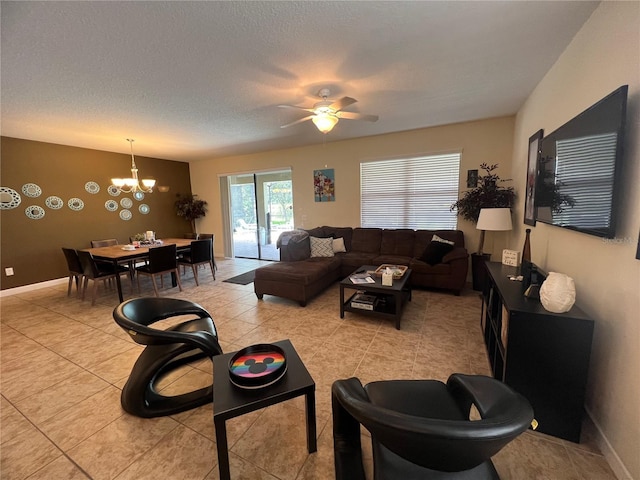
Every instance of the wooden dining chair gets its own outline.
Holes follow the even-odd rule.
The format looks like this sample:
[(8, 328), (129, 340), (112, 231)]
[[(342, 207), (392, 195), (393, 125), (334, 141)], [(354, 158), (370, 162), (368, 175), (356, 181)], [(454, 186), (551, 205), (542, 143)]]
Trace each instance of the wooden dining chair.
[(182, 291), (182, 286), (180, 280), (176, 255), (177, 255), (177, 248), (175, 244), (165, 245), (166, 246), (153, 247), (149, 249), (149, 253), (148, 264), (135, 268), (138, 275), (138, 289), (140, 292), (140, 275), (147, 275), (151, 277), (155, 294), (155, 296), (159, 296), (156, 280), (156, 276), (160, 276), (161, 283), (161, 287), (164, 288), (163, 278), (163, 274), (170, 273), (175, 274), (176, 280), (180, 291)]
[(84, 273), (77, 251), (74, 249), (61, 247), (67, 263), (69, 276), (67, 296), (70, 296), (73, 282), (75, 278), (76, 288), (76, 296), (80, 296), (82, 289), (82, 285), (84, 278)]
[(118, 245), (119, 243), (117, 239), (107, 239), (103, 240), (91, 240), (91, 247), (94, 248), (109, 246)]
[(84, 301), (89, 279), (93, 281), (92, 300), (92, 306), (95, 305), (96, 295), (97, 297), (98, 280), (115, 279), (116, 275), (124, 275), (130, 279), (131, 287), (131, 293), (133, 293), (133, 283), (129, 275), (129, 269), (123, 266), (116, 268), (111, 264), (95, 262), (90, 252), (86, 251), (77, 251), (79, 260), (83, 270), (84, 280), (81, 297)]
[(212, 246), (211, 248), (212, 240), (210, 239), (206, 239), (204, 240), (196, 240), (191, 242), (190, 252), (184, 254), (178, 259), (178, 263), (183, 266), (190, 265), (192, 269), (196, 285), (199, 285), (199, 282), (197, 268), (200, 265), (209, 264), (212, 272), (213, 278), (215, 281), (215, 270), (212, 258)]

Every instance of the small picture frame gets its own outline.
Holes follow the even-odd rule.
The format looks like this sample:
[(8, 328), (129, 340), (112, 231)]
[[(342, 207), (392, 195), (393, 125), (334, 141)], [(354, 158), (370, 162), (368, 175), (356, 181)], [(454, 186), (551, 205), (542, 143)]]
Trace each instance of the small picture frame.
[(478, 171), (479, 170), (476, 169), (472, 170), (468, 170), (467, 173), (467, 188), (476, 188), (478, 185)]
[(529, 137), (528, 163), (527, 168), (526, 189), (524, 215), (524, 222), (526, 225), (535, 226), (536, 222), (535, 195), (537, 174), (538, 172), (538, 163), (541, 147), (541, 141), (543, 137), (543, 130), (541, 129)]

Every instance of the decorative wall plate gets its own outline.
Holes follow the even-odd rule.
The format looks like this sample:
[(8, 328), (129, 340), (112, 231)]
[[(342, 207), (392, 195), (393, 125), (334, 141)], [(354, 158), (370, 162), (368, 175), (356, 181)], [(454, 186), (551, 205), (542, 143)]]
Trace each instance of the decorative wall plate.
[(49, 196), (45, 201), (46, 206), (51, 209), (58, 210), (56, 209), (61, 209), (64, 205), (63, 201), (60, 197), (56, 196)]
[(27, 183), (22, 186), (22, 190), (23, 194), (29, 197), (34, 198), (39, 197), (42, 193), (42, 192), (41, 188), (37, 185), (33, 183)]
[(133, 201), (129, 198), (123, 198), (120, 200), (120, 204), (123, 208), (128, 209), (132, 207), (133, 203)]
[(116, 197), (120, 195), (121, 193), (121, 191), (114, 185), (110, 185), (107, 189), (109, 195)]
[(144, 214), (148, 214), (150, 211), (150, 209), (148, 205), (146, 204), (141, 204), (138, 209), (140, 213)]
[(45, 215), (45, 211), (42, 207), (34, 205), (30, 206), (25, 209), (25, 215), (30, 218), (33, 219), (40, 219), (44, 217)]
[(132, 218), (132, 214), (130, 210), (124, 209), (120, 211), (119, 215), (122, 220), (129, 220)]
[(78, 211), (82, 210), (84, 207), (84, 202), (80, 199), (75, 197), (68, 200), (68, 206), (71, 210)]
[(16, 191), (8, 187), (0, 187), (0, 209), (4, 210), (16, 208), (21, 202), (21, 198), (20, 194)]
[(105, 207), (108, 211), (115, 212), (118, 208), (118, 203), (114, 200), (109, 200), (105, 202)]
[(96, 194), (100, 191), (100, 187), (96, 182), (90, 181), (85, 183), (85, 189), (88, 193), (92, 194)]
[(139, 201), (143, 200), (145, 196), (143, 192), (138, 192), (140, 191), (133, 193), (133, 197), (138, 201)]

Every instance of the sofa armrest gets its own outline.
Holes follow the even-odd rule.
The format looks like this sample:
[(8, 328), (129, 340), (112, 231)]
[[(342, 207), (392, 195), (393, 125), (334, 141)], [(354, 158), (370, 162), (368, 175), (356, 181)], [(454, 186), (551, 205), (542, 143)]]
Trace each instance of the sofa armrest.
[(459, 247), (455, 248), (444, 256), (441, 263), (450, 263), (456, 260), (464, 259), (466, 260), (469, 256), (468, 252), (467, 252), (466, 248)]

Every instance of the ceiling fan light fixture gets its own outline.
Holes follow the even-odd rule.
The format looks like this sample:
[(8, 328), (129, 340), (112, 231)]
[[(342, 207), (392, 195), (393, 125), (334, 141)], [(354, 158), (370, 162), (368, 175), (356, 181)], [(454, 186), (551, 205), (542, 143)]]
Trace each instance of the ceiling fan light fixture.
[(320, 132), (326, 134), (331, 131), (338, 122), (339, 118), (334, 115), (329, 113), (319, 113), (312, 117), (313, 122)]

